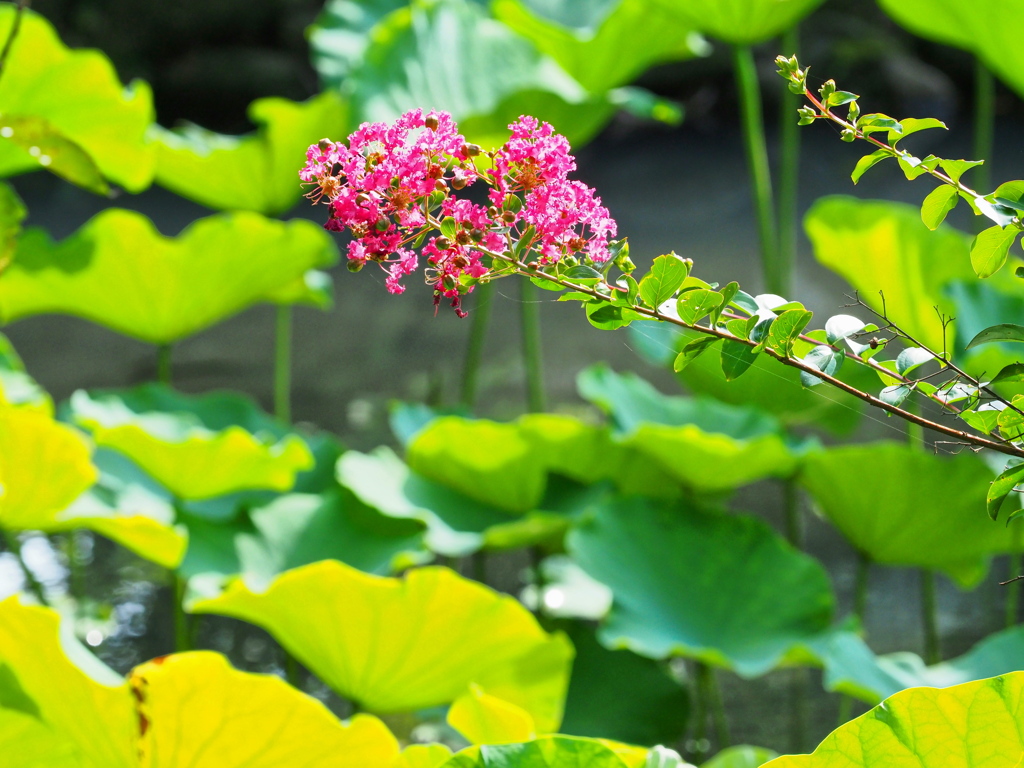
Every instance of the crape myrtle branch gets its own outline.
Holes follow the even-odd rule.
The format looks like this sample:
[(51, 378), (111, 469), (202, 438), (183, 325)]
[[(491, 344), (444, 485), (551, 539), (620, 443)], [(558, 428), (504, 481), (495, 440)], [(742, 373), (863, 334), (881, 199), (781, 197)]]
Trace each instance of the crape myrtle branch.
[[(460, 303), (479, 284), (515, 274), (553, 291), (569, 291), (558, 299), (581, 301), (589, 321), (598, 328), (615, 330), (639, 319), (667, 322), (700, 334), (680, 349), (673, 367), (678, 371), (719, 342), (723, 372), (729, 381), (743, 374), (762, 353), (800, 371), (802, 385), (810, 388), (824, 382), (879, 409), (953, 439), (956, 444), (993, 450), (1017, 460), (1024, 459), (1024, 412), (950, 362), (948, 354), (927, 349), (883, 315), (884, 328), (845, 314), (829, 318), (822, 329), (806, 331), (813, 315), (802, 304), (771, 294), (750, 296), (733, 281), (721, 289), (689, 275), (694, 262), (671, 253), (655, 258), (649, 272), (638, 282), (626, 239), (614, 240), (617, 225), (592, 188), (569, 178), (576, 166), (567, 141), (548, 124), (525, 115), (511, 125), (507, 143), (490, 152), (466, 142), (448, 113), (413, 110), (392, 123), (364, 123), (344, 143), (325, 139), (309, 147), (300, 179), (313, 187), (308, 197), (329, 207), (326, 229), (352, 234), (347, 254), (352, 272), (373, 261), (385, 271), (388, 292), (402, 293), (402, 279), (418, 271), (420, 259), (426, 260), (423, 278), (433, 288), (435, 308), (445, 298), (460, 317), (467, 315)], [(976, 434), (934, 421), (900, 406), (916, 392), (932, 400), (982, 434)], [(874, 370), (885, 385), (877, 395), (859, 389), (836, 375), (847, 357)], [(1000, 475), (988, 497), (991, 515), (1024, 477), (1023, 461)], [(469, 199), (464, 191), (476, 182), (485, 186), (485, 203)], [(878, 360), (897, 339), (901, 347), (896, 359)], [(925, 375), (914, 372), (932, 362), (940, 369)]]
[[(979, 277), (989, 277), (1005, 265), (1010, 247), (1024, 228), (1024, 181), (1008, 181), (989, 194), (983, 194), (963, 184), (960, 177), (970, 169), (984, 164), (984, 160), (954, 160), (941, 158), (930, 154), (922, 159), (897, 145), (903, 138), (923, 130), (947, 127), (935, 118), (897, 120), (882, 113), (861, 114), (858, 95), (838, 89), (834, 80), (827, 80), (814, 93), (807, 85), (809, 67), (802, 70), (796, 57), (779, 56), (776, 60), (779, 75), (789, 81), (790, 90), (805, 97), (811, 105), (798, 109), (800, 125), (807, 125), (819, 120), (827, 120), (839, 127), (841, 139), (850, 143), (861, 139), (877, 148), (857, 163), (852, 175), (855, 185), (868, 169), (887, 158), (895, 158), (909, 180), (927, 174), (942, 183), (923, 200), (921, 218), (930, 229), (936, 229), (962, 198), (968, 202), (976, 215), (984, 215), (995, 224), (975, 237), (971, 249), (972, 265)], [(840, 106), (848, 110), (845, 118), (835, 112)], [(1024, 277), (1024, 268), (1018, 268), (1017, 277)], [(884, 141), (874, 135), (885, 133)]]

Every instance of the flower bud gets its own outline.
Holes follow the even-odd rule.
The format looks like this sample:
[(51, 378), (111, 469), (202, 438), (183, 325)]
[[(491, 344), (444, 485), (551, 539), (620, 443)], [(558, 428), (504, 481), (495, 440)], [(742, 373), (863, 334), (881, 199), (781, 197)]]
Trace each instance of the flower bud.
[(453, 176), (451, 183), (452, 188), (456, 190), (460, 190), (466, 187), (468, 183), (467, 177), (459, 171), (456, 171)]
[(471, 239), (470, 234), (464, 230), (459, 230), (456, 234), (456, 242), (462, 245), (466, 245), (470, 243)]
[(499, 209), (492, 205), (487, 209), (487, 213), (489, 217), (493, 219), (497, 217), (499, 213)]
[(358, 259), (348, 259), (346, 266), (349, 272), (356, 273), (362, 270), (365, 265), (365, 260), (360, 258)]
[(840, 135), (841, 140), (848, 142), (853, 142), (857, 137), (856, 132), (850, 129), (844, 129)]
[(318, 146), (321, 152), (326, 152), (330, 150), (333, 146), (333, 142), (328, 138), (324, 138), (318, 142)]
[(448, 250), (452, 245), (451, 241), (446, 237), (442, 236), (437, 238), (434, 243), (435, 247), (441, 250)]
[(463, 269), (469, 265), (469, 259), (460, 254), (455, 256), (452, 260), (452, 264), (459, 269)]
[(484, 235), (484, 231), (478, 228), (473, 228), (469, 234), (471, 239), (475, 242), (479, 242), (483, 239)]
[(510, 211), (507, 211), (502, 214), (501, 218), (505, 223), (510, 224), (515, 223), (516, 219), (516, 214)]
[(464, 154), (470, 157), (474, 157), (479, 155), (481, 151), (481, 147), (479, 145), (471, 143), (467, 143), (461, 148)]
[(438, 118), (432, 114), (425, 117), (424, 124), (426, 128), (432, 131), (436, 131), (439, 127), (439, 123)]
[(442, 179), (436, 179), (434, 186), (435, 190), (440, 191), (447, 191), (448, 187), (447, 183)]

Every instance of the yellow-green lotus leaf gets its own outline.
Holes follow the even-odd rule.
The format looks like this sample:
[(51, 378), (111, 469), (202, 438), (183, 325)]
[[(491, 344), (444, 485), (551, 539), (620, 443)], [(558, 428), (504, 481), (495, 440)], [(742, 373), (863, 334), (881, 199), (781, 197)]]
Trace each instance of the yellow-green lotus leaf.
[[(15, 709), (6, 709), (0, 701), (0, 748), (5, 753), (17, 755), (17, 768), (81, 768), (82, 761), (73, 743), (67, 738), (32, 715)], [(0, 686), (0, 697), (3, 692)]]
[(397, 741), (380, 720), (363, 714), (344, 725), (319, 702), (299, 692), (279, 678), (236, 671), (222, 655), (208, 651), (171, 655), (135, 668), (129, 678), (143, 723), (147, 723), (139, 746), (145, 768), (281, 768), (376, 768), (389, 765), (400, 754)]
[[(6, 116), (44, 119), (57, 133), (84, 150), (104, 176), (133, 192), (139, 192), (151, 184), (155, 167), (154, 148), (145, 138), (154, 117), (151, 92), (146, 82), (135, 80), (127, 88), (122, 85), (112, 64), (106, 56), (96, 50), (71, 50), (63, 44), (48, 21), (40, 15), (27, 10), (23, 14), (21, 26), (4, 66), (3, 88), (0, 92), (0, 111)], [(8, 176), (44, 167), (37, 158), (13, 141), (0, 139), (0, 176)], [(14, 3), (4, 3), (0, 8), (0, 39), (6, 40), (15, 17)]]
[(447, 722), (473, 744), (489, 744), (523, 742), (536, 737), (534, 720), (527, 712), (515, 705), (487, 693), (478, 685), (472, 684), (468, 692), (454, 701), (448, 711)]
[(439, 768), (451, 758), (452, 752), (448, 747), (442, 744), (426, 744), (418, 745), (414, 744), (405, 748), (393, 764), (391, 768)]
[(784, 756), (765, 764), (774, 768), (979, 768), (1016, 768), (1024, 757), (1024, 671), (946, 688), (913, 688), (897, 693), (868, 712), (834, 731), (809, 755)]
[(307, 147), (324, 137), (339, 137), (348, 132), (347, 107), (335, 91), (327, 91), (302, 103), (280, 98), (263, 98), (252, 102), (248, 109), (249, 118), (258, 128), (255, 133), (243, 136), (227, 136), (211, 132), (194, 125), (168, 130), (157, 127), (153, 132), (157, 149), (156, 183), (215, 210), (251, 210), (270, 215), (284, 213), (298, 201), (303, 192), (297, 174), (304, 162)]
[(443, 768), (638, 768), (635, 763), (627, 763), (611, 743), (604, 743), (599, 740), (562, 736), (544, 736), (524, 743), (474, 746), (455, 754)]
[[(137, 765), (134, 742), (138, 727), (130, 692), (124, 680), (100, 663), (69, 635), (62, 632), (59, 615), (50, 609), (22, 605), (16, 595), (0, 602), (0, 683), (7, 699), (13, 689), (21, 700), (30, 703), (38, 720), (72, 744), (81, 768), (131, 768)], [(68, 749), (67, 744), (54, 745), (62, 753)]]
[(294, 485), (296, 473), (313, 468), (315, 462), (305, 441), (292, 434), (280, 440), (271, 437), (265, 440), (237, 426), (214, 431), (203, 426), (197, 417), (185, 413), (135, 412), (114, 394), (92, 396), (79, 390), (71, 397), (71, 407), (75, 421), (90, 430), (96, 443), (124, 454), (179, 499), (200, 500), (248, 489), (289, 490)]
[(0, 406), (0, 527), (17, 530), (24, 529), (48, 530), (55, 523), (57, 513), (66, 508), (95, 482), (98, 473), (90, 462), (90, 448), (80, 434), (70, 427), (57, 423), (47, 415), (33, 410)]
[(388, 713), (411, 711), (450, 703), (467, 693), (474, 682), (488, 693), (526, 710), (534, 719), (538, 733), (555, 731), (560, 723), (574, 649), (563, 634), (547, 634), (522, 604), (440, 566), (416, 569), (399, 578), (372, 576), (336, 561), (323, 561), (282, 573), (263, 593), (254, 593), (240, 580), (232, 581), (221, 596), (194, 604), (193, 612), (218, 614), (246, 620), (269, 631), (290, 653), (336, 691), (371, 712)]
[[(247, 211), (216, 215), (196, 221), (175, 237), (162, 236), (147, 217), (134, 211), (112, 208), (99, 213), (68, 238), (55, 243), (43, 229), (31, 228), (22, 234), (13, 260), (0, 281), (0, 319), (4, 322), (41, 314), (65, 314), (80, 317), (137, 339), (156, 344), (168, 344), (191, 335), (257, 303), (277, 301), (279, 293), (287, 286), (289, 299), (298, 297), (293, 285), (316, 267), (330, 265), (337, 259), (337, 247), (327, 232), (310, 221), (280, 222)], [(306, 303), (319, 303), (320, 297), (301, 298)], [(320, 291), (314, 280), (312, 291)]]

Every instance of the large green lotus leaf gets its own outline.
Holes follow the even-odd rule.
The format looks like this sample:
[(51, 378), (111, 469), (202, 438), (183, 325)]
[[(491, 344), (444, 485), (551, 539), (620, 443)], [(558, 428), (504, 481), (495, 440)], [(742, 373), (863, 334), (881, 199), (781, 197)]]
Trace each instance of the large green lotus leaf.
[[(750, 368), (738, 379), (726, 381), (721, 366), (721, 354), (716, 347), (694, 361), (678, 374), (680, 381), (693, 392), (710, 395), (723, 403), (751, 406), (775, 416), (786, 426), (812, 425), (840, 434), (847, 434), (860, 422), (862, 403), (858, 399), (834, 389), (826, 391), (821, 387), (803, 388), (797, 370), (783, 365), (765, 355), (759, 355)], [(629, 329), (631, 340), (640, 353), (656, 364), (670, 366), (682, 345), (698, 337), (695, 332), (680, 332), (678, 328), (667, 323), (643, 322), (632, 324)], [(857, 374), (858, 366), (845, 366), (843, 372)], [(877, 381), (877, 376), (870, 373), (868, 386)]]
[[(818, 261), (839, 274), (858, 290), (863, 300), (876, 310), (882, 310), (881, 290), (884, 294), (886, 310), (890, 319), (934, 349), (943, 349), (942, 329), (935, 307), (947, 315), (954, 315), (954, 307), (941, 288), (952, 280), (975, 280), (969, 256), (970, 240), (967, 235), (945, 225), (932, 232), (923, 224), (917, 207), (888, 201), (862, 200), (845, 196), (829, 196), (818, 200), (806, 214), (804, 225)], [(873, 318), (862, 308), (859, 318), (869, 323)]]
[(990, 556), (1014, 550), (1012, 531), (1001, 523), (994, 522), (985, 514), (984, 499), (993, 474), (982, 460), (972, 455), (942, 458), (900, 443), (887, 442), (834, 448), (808, 457), (799, 480), (814, 498), (816, 505), (853, 545), (876, 563), (939, 569), (966, 587), (975, 584), (984, 576)]
[(189, 548), (179, 571), (189, 579), (193, 593), (214, 596), (230, 576), (241, 575), (253, 589), (264, 588), (282, 571), (326, 559), (338, 559), (362, 571), (386, 574), (423, 561), (430, 556), (423, 547), (423, 525), (416, 521), (392, 519), (363, 504), (345, 490), (337, 489), (320, 494), (291, 493), (239, 511), (234, 519), (217, 522), (183, 513), (180, 519), (189, 531)]
[[(587, 19), (581, 27), (546, 6), (543, 13), (528, 0), (496, 0), (490, 8), (497, 19), (535, 45), (539, 51), (549, 56), (582, 85), (592, 92), (599, 92), (630, 83), (650, 66), (671, 61), (687, 60), (703, 53), (708, 45), (697, 34), (686, 32), (685, 21), (677, 7), (644, 0), (618, 0), (607, 14), (598, 19)], [(588, 5), (570, 1), (558, 3), (558, 11), (569, 12)], [(634, 33), (639, 27), (645, 30), (643, 37)]]
[(236, 671), (220, 653), (194, 652), (165, 657), (135, 668), (129, 677), (141, 717), (149, 724), (140, 741), (141, 762), (152, 768), (268, 768), (287, 765), (299, 768), (367, 768), (390, 765), (399, 755), (398, 743), (382, 722), (372, 716), (358, 715), (348, 724), (343, 724), (318, 701), (295, 690), (279, 678)]
[(307, 147), (325, 137), (340, 138), (348, 132), (347, 108), (335, 92), (325, 92), (304, 102), (295, 102), (279, 98), (258, 99), (249, 106), (249, 119), (258, 127), (255, 133), (243, 136), (225, 136), (191, 125), (173, 130), (158, 128), (154, 131), (157, 147), (156, 182), (172, 191), (214, 209), (229, 210), (250, 210), (269, 215), (285, 213), (297, 202), (303, 192), (296, 175), (304, 162)]
[(689, 20), (687, 26), (731, 44), (744, 45), (754, 45), (780, 34), (796, 24), (818, 6), (823, 0), (652, 0), (672, 12), (678, 17)]
[(523, 744), (487, 745), (469, 748), (458, 753), (447, 762), (443, 764), (443, 768), (626, 768), (626, 764), (612, 748), (595, 740), (558, 736), (547, 736)]
[(507, 125), (525, 113), (550, 122), (575, 144), (591, 137), (609, 120), (615, 109), (606, 94), (592, 96), (549, 58), (540, 54), (530, 43), (488, 15), (485, 8), (468, 0), (419, 0), (410, 4), (389, 2), (357, 3), (347, 0), (333, 0), (311, 29), (310, 39), (314, 64), (327, 88), (337, 88), (352, 101), (354, 120), (390, 120), (412, 108), (448, 110), (460, 124), (460, 130), (471, 140), (486, 146), (498, 146), (508, 138)]
[[(153, 147), (146, 141), (146, 133), (154, 119), (151, 92), (146, 82), (134, 81), (126, 88), (121, 84), (109, 59), (98, 51), (68, 49), (45, 18), (25, 10), (20, 30), (4, 66), (4, 85), (0, 97), (0, 110), (8, 117), (42, 118), (61, 135), (85, 151), (104, 176), (132, 192), (139, 192), (151, 184), (155, 166)], [(0, 176), (8, 176), (44, 167), (36, 157), (11, 140), (0, 140)], [(0, 39), (6, 39), (15, 16), (14, 4), (5, 4), (0, 9)]]
[(977, 768), (981, 766), (1018, 766), (1024, 753), (1024, 672), (1015, 673), (943, 689), (915, 688), (898, 693), (868, 712), (834, 731), (809, 755), (783, 756), (767, 764), (773, 768), (865, 768), (872, 766), (891, 768)]
[(77, 391), (70, 400), (70, 419), (90, 430), (96, 443), (123, 453), (176, 497), (183, 500), (204, 499), (246, 489), (290, 490), (296, 482), (296, 473), (314, 468), (314, 459), (305, 442), (297, 434), (278, 439), (274, 435), (262, 432), (255, 434), (235, 425), (212, 430), (194, 411), (148, 411), (146, 393), (159, 389), (159, 385), (149, 385), (136, 395), (111, 392), (89, 393)]
[(368, 454), (349, 451), (339, 459), (337, 469), (339, 482), (354, 493), (366, 504), (393, 518), (421, 521), (427, 528), (425, 542), (432, 551), (450, 557), (462, 557), (482, 549), (505, 549), (540, 544), (561, 537), (572, 521), (603, 489), (582, 485), (560, 478), (553, 478), (546, 486), (547, 492), (536, 508), (516, 517), (494, 506), (480, 502), (442, 484), (429, 480), (410, 470), (389, 448), (381, 447)]
[(12, 406), (35, 409), (49, 415), (53, 414), (53, 402), (47, 392), (28, 375), (21, 359), (7, 337), (0, 333), (0, 409), (4, 406)]
[(725, 405), (710, 398), (693, 399), (663, 396), (649, 384), (633, 374), (619, 375), (603, 365), (583, 371), (579, 380), (580, 394), (609, 412), (621, 445), (652, 460), (678, 482), (696, 491), (711, 492), (726, 491), (768, 477), (787, 477), (793, 475), (798, 465), (798, 458), (788, 447), (777, 421), (755, 408)]
[(7, 754), (17, 755), (17, 768), (81, 768), (82, 760), (72, 741), (66, 736), (58, 732), (33, 715), (14, 709), (6, 709), (0, 695), (0, 743)]
[(876, 656), (858, 635), (848, 630), (836, 629), (808, 643), (807, 647), (824, 669), (825, 688), (854, 696), (873, 705), (904, 689), (921, 686), (942, 688), (1017, 671), (1024, 656), (1024, 627), (1016, 626), (991, 635), (957, 658), (929, 666), (916, 654), (905, 652)]
[[(28, 712), (63, 738), (53, 746), (58, 755), (66, 754), (70, 744), (78, 761), (72, 764), (86, 768), (129, 768), (137, 765), (135, 738), (138, 732), (138, 722), (129, 690), (123, 679), (86, 651), (70, 633), (62, 631), (58, 614), (48, 609), (23, 605), (15, 596), (0, 602), (0, 722), (10, 702), (21, 703), (14, 708)], [(11, 755), (6, 744), (4, 752)]]
[(330, 236), (314, 223), (301, 220), (282, 222), (245, 212), (217, 215), (196, 221), (175, 238), (163, 237), (143, 214), (121, 209), (107, 209), (88, 221), (78, 232), (56, 244), (40, 229), (25, 230), (14, 258), (0, 283), (0, 317), (6, 322), (47, 312), (79, 316), (138, 339), (157, 344), (171, 343), (204, 329), (252, 305), (274, 300), (274, 294), (300, 280), (313, 268), (334, 263), (338, 250)]
[(591, 627), (575, 621), (569, 630), (576, 654), (560, 732), (570, 735), (612, 739), (623, 742), (648, 746), (676, 743), (686, 732), (690, 705), (687, 690), (660, 664), (625, 650), (609, 651), (598, 642)]
[(983, 60), (987, 67), (1019, 94), (1024, 96), (1024, 52), (1017, 43), (1024, 32), (1024, 7), (1015, 0), (991, 0), (983, 4), (973, 4), (960, 0), (879, 0), (879, 5), (897, 22), (913, 33), (926, 38), (970, 51)]
[(79, 433), (66, 425), (57, 423), (46, 414), (30, 409), (0, 406), (0, 527), (15, 530), (29, 529), (51, 530), (58, 518), (58, 514), (89, 488), (97, 478), (97, 473), (90, 461), (90, 448)]
[(220, 597), (197, 602), (191, 609), (198, 613), (214, 613), (243, 619), (266, 629), (296, 658), (340, 694), (357, 702), (363, 709), (381, 713), (410, 711), (450, 703), (468, 693), (471, 684), (477, 684), (487, 693), (521, 708), (533, 717), (538, 733), (556, 730), (560, 722), (573, 651), (564, 634), (547, 634), (521, 604), (439, 566), (413, 570), (400, 579), (369, 575), (333, 560), (297, 568), (280, 575), (264, 593), (254, 593), (240, 580), (233, 581)]
[(569, 534), (567, 542), (570, 553), (589, 574), (612, 589), (614, 596), (613, 608), (601, 627), (599, 637), (608, 648), (627, 648), (647, 657), (688, 656), (751, 677), (763, 674), (777, 665), (791, 648), (827, 629), (835, 605), (827, 575), (816, 560), (791, 548), (762, 521), (749, 517), (705, 512), (684, 504), (660, 504), (640, 499), (612, 500)]

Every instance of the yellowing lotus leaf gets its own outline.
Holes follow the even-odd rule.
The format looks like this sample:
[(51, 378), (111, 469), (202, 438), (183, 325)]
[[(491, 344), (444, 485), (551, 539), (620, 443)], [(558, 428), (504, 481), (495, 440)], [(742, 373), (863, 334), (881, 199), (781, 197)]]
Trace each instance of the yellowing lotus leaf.
[(400, 754), (397, 742), (380, 720), (363, 714), (344, 725), (319, 702), (297, 691), (278, 678), (241, 672), (232, 668), (222, 655), (210, 652), (193, 652), (165, 657), (135, 668), (129, 678), (144, 727), (139, 749), (146, 768), (275, 768), (286, 765), (290, 768), (375, 768), (388, 765)]
[(425, 744), (421, 745), (411, 745), (405, 748), (393, 764), (391, 768), (439, 768), (451, 758), (452, 752), (448, 747), (442, 744)]
[[(168, 344), (198, 332), (256, 303), (277, 301), (282, 289), (293, 302), (319, 303), (319, 298), (305, 298), (293, 285), (317, 267), (334, 263), (338, 250), (328, 234), (311, 222), (299, 220), (282, 222), (245, 212), (215, 215), (196, 221), (174, 238), (161, 235), (148, 218), (134, 211), (112, 208), (99, 213), (68, 238), (56, 243), (41, 229), (28, 229), (22, 234), (13, 260), (0, 283), (0, 318), (4, 322), (39, 314), (56, 313), (81, 317), (132, 337), (156, 344)], [(307, 292), (321, 292), (314, 280)]]
[(29, 529), (50, 530), (56, 521), (58, 513), (69, 505), (95, 481), (97, 474), (90, 462), (90, 448), (80, 434), (71, 428), (53, 421), (48, 415), (33, 410), (0, 406), (0, 527), (11, 529)]
[(945, 688), (912, 688), (893, 695), (871, 710), (834, 731), (809, 755), (784, 756), (765, 764), (773, 768), (864, 768), (879, 766), (890, 768), (1012, 768), (1019, 765), (1024, 753), (1024, 671)]
[(76, 422), (89, 429), (98, 445), (111, 448), (127, 456), (180, 500), (199, 500), (248, 489), (288, 490), (294, 485), (296, 473), (313, 468), (315, 462), (305, 442), (297, 436), (290, 435), (280, 440), (270, 437), (266, 440), (237, 426), (229, 426), (220, 430), (209, 429), (192, 413), (135, 412), (115, 394), (91, 396), (80, 390), (71, 397), (71, 409)]
[[(4, 84), (0, 99), (0, 110), (7, 119), (15, 117), (43, 120), (65, 142), (69, 142), (106, 177), (132, 192), (139, 192), (151, 183), (155, 167), (154, 147), (145, 138), (154, 117), (151, 93), (145, 81), (135, 81), (126, 88), (122, 85), (110, 60), (97, 50), (70, 50), (60, 40), (50, 23), (40, 15), (25, 10), (21, 26), (4, 66)], [(48, 167), (39, 160), (40, 153), (32, 154), (14, 138), (0, 140), (0, 177)], [(6, 40), (15, 17), (14, 3), (0, 5), (0, 39)], [(52, 171), (61, 162), (53, 159)]]
[(469, 692), (457, 698), (450, 708), (447, 717), (447, 722), (473, 744), (495, 744), (527, 741), (536, 737), (534, 721), (530, 715), (519, 707), (487, 693), (478, 685), (472, 684)]
[(444, 764), (444, 768), (638, 768), (635, 764), (626, 762), (613, 746), (597, 740), (562, 736), (546, 736), (535, 740), (517, 744), (487, 745), (471, 747), (458, 753)]
[[(133, 768), (138, 764), (133, 742), (138, 726), (130, 692), (124, 681), (87, 652), (72, 636), (62, 633), (58, 614), (46, 608), (22, 605), (15, 595), (0, 603), (0, 680), (1, 702), (15, 698), (25, 703), (41, 724), (61, 736), (63, 740), (53, 745), (57, 757), (73, 750), (82, 768)], [(0, 708), (0, 720), (7, 712)], [(4, 754), (11, 748), (5, 745)], [(12, 688), (18, 696), (11, 696)]]
[(573, 650), (563, 634), (547, 634), (521, 603), (441, 567), (416, 568), (400, 579), (369, 575), (336, 561), (325, 561), (290, 570), (278, 577), (264, 593), (254, 593), (240, 580), (232, 581), (221, 596), (194, 604), (193, 612), (219, 614), (246, 620), (268, 630), (287, 650), (337, 692), (372, 712), (387, 713), (410, 711), (451, 703), (468, 692), (474, 682), (488, 693), (525, 710), (534, 718), (537, 732), (554, 732), (560, 723)]

